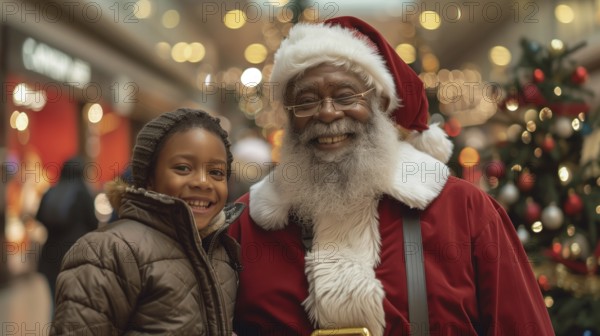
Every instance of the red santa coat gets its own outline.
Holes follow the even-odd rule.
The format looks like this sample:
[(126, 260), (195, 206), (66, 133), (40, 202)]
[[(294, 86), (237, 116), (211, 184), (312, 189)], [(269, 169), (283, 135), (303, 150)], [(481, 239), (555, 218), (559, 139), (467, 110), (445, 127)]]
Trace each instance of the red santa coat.
[[(417, 180), (423, 182), (423, 175), (413, 181), (397, 178), (391, 183), (393, 190), (376, 203), (377, 223), (380, 240), (379, 259), (374, 269), (374, 276), (383, 286), (382, 313), (382, 335), (409, 335), (409, 326), (402, 224), (402, 211), (406, 204), (420, 209), (430, 325), (430, 335), (554, 335), (547, 311), (526, 255), (511, 223), (504, 210), (488, 195), (465, 181), (452, 177), (432, 174), (433, 183), (422, 183), (414, 189), (406, 188)], [(230, 233), (242, 246), (242, 267), (236, 309), (236, 322), (238, 335), (309, 335), (315, 329), (314, 322), (324, 328), (323, 313), (317, 315), (306, 305), (312, 274), (306, 267), (310, 260), (306, 259), (299, 226), (291, 222), (275, 227), (265, 221), (272, 217), (276, 221), (287, 222), (285, 200), (278, 199), (271, 183), (265, 179), (239, 200), (249, 205), (238, 221), (231, 226)], [(319, 248), (319, 259), (333, 262), (339, 251), (336, 244)], [(353, 289), (345, 305), (360, 305), (363, 296), (360, 290)], [(350, 327), (344, 317), (333, 317), (328, 319), (330, 327)], [(332, 273), (333, 290), (350, 286), (348, 278), (340, 284)], [(412, 147), (402, 150), (410, 157), (420, 156)], [(342, 306), (334, 306), (333, 310), (344, 310)], [(431, 176), (431, 170), (422, 169)], [(339, 218), (340, 223), (349, 219)], [(413, 333), (420, 328), (413, 326)], [(353, 327), (365, 326), (359, 323)]]

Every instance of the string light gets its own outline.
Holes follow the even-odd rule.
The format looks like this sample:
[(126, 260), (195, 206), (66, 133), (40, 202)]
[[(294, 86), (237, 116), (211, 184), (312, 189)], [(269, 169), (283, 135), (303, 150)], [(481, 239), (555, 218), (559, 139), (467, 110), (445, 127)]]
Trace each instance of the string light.
[(509, 64), (511, 60), (512, 56), (510, 52), (506, 47), (502, 46), (498, 45), (500, 46), (495, 46), (491, 49), (489, 53), (489, 57), (493, 64), (500, 66), (505, 66)]
[(562, 89), (558, 86), (556, 86), (553, 91), (556, 96), (561, 96), (562, 94)]
[(406, 43), (403, 43), (398, 45), (395, 49), (396, 53), (400, 56), (405, 63), (409, 64), (413, 63), (416, 59), (416, 51), (414, 47), (410, 44)]
[(15, 128), (19, 131), (25, 131), (27, 128), (29, 124), (29, 119), (26, 113), (24, 112), (20, 112), (16, 118), (15, 123)]
[(478, 164), (480, 160), (480, 156), (476, 149), (475, 149), (471, 147), (466, 147), (461, 150), (461, 151), (458, 158), (460, 165), (466, 168), (471, 167), (472, 167)]
[(581, 126), (581, 124), (579, 120), (580, 119), (575, 118), (575, 120), (574, 118), (571, 124), (573, 129), (576, 131), (580, 130)]
[(517, 100), (515, 99), (508, 99), (505, 104), (507, 109), (512, 112), (516, 111), (518, 109), (519, 105)]
[(92, 104), (86, 104), (88, 121), (92, 123), (97, 123), (101, 121), (103, 116), (103, 110), (102, 108), (99, 104), (96, 103)]

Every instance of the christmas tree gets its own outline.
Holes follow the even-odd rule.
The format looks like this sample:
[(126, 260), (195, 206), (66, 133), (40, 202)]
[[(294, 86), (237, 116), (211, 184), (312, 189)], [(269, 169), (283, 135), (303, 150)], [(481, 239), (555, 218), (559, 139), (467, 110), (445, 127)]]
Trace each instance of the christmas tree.
[(561, 40), (553, 40), (548, 47), (526, 39), (521, 39), (522, 55), (508, 84), (495, 120), (504, 125), (504, 130), (483, 169), (488, 190), (505, 208), (513, 222), (528, 254), (547, 306), (557, 335), (600, 335), (600, 248), (598, 232), (600, 224), (600, 168), (597, 149), (600, 132), (599, 111), (592, 113), (586, 101), (592, 93), (584, 87), (588, 75), (586, 69), (568, 58), (584, 44), (568, 48)]

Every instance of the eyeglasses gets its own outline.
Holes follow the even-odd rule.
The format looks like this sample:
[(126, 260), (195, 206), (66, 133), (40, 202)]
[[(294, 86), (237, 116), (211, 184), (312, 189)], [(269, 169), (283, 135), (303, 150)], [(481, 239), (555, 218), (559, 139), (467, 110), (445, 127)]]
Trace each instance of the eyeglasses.
[(288, 111), (292, 111), (296, 117), (309, 117), (314, 115), (318, 113), (323, 105), (324, 102), (331, 102), (335, 110), (340, 111), (346, 111), (351, 109), (355, 107), (357, 103), (373, 90), (374, 90), (374, 87), (364, 92), (354, 95), (337, 98), (325, 98), (321, 100), (316, 101), (297, 105), (283, 106)]

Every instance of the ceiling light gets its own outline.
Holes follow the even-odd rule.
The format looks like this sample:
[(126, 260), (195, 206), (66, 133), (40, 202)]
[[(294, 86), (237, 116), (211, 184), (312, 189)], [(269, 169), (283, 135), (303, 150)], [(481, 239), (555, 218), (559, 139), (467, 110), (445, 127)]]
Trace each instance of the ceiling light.
[(180, 20), (180, 16), (177, 10), (168, 10), (163, 14), (162, 19), (162, 23), (164, 27), (170, 29), (174, 28), (179, 24)]
[(261, 63), (266, 59), (268, 52), (266, 47), (262, 44), (258, 43), (253, 43), (255, 44), (250, 44), (245, 50), (244, 55), (247, 61), (253, 64), (257, 64)]
[(242, 27), (246, 22), (246, 17), (244, 12), (236, 9), (237, 10), (232, 10), (227, 12), (224, 17), (223, 21), (226, 27), (232, 29), (238, 29)]

